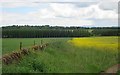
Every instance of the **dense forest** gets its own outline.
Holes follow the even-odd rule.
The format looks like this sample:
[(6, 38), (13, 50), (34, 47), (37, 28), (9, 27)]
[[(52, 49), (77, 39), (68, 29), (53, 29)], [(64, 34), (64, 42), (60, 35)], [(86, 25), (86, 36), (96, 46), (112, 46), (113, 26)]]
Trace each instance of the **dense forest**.
[(97, 36), (119, 36), (120, 34), (119, 30), (120, 28), (118, 27), (69, 27), (53, 26), (46, 25), (42, 26), (31, 26), (27, 25), (23, 26), (13, 25), (14, 26), (10, 26), (2, 27), (2, 38), (40, 38), (47, 37), (45, 38), (50, 37), (82, 37)]

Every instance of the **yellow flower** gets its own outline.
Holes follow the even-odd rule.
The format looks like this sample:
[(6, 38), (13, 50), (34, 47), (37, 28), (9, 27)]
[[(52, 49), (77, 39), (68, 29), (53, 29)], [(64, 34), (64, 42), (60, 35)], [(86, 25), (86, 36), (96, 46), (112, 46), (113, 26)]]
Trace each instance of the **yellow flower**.
[(72, 38), (74, 39), (67, 41), (70, 43), (71, 43), (76, 46), (81, 47), (90, 47), (102, 49), (115, 50), (117, 51), (118, 49), (118, 37), (92, 37), (88, 38)]

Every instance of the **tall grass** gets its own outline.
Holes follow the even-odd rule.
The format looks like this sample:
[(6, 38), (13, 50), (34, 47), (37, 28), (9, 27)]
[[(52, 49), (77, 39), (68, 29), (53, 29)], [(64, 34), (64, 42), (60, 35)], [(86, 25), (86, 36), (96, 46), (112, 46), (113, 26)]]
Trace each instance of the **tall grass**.
[[(43, 51), (32, 52), (27, 56), (25, 56), (18, 62), (15, 61), (13, 64), (7, 65), (3, 65), (3, 72), (6, 73), (99, 73), (99, 72), (104, 70), (115, 64), (117, 64), (117, 52), (112, 52), (105, 48), (105, 49), (90, 47), (84, 46), (86, 47), (80, 46), (77, 45), (77, 46), (70, 42), (67, 41), (72, 40), (69, 38), (47, 38), (43, 41), (46, 42), (50, 43), (48, 47)], [(10, 45), (11, 44), (15, 44), (20, 42), (16, 40), (18, 39), (3, 39), (3, 53), (8, 53), (14, 50), (18, 48)], [(36, 40), (38, 44), (41, 39), (20, 39), (20, 41), (23, 40), (25, 45), (27, 46), (25, 47), (30, 46), (33, 44), (33, 40)], [(102, 39), (105, 39), (106, 41), (111, 39), (114, 40), (118, 38), (110, 38), (110, 39), (102, 37)], [(12, 49), (11, 51), (7, 51), (10, 49)], [(14, 42), (9, 42), (12, 41)], [(9, 47), (6, 47), (7, 46)]]

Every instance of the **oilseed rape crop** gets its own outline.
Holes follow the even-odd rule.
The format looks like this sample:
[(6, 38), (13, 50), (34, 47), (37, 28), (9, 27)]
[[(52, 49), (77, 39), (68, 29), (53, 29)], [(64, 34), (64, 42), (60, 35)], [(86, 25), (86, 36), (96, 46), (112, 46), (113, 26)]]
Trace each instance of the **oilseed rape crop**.
[(103, 50), (107, 50), (115, 52), (119, 51), (118, 50), (118, 37), (104, 37), (102, 38), (98, 37), (92, 38), (94, 37), (90, 38), (72, 38), (74, 39), (67, 41), (70, 43), (71, 43), (76, 46), (81, 47), (90, 47), (99, 49)]

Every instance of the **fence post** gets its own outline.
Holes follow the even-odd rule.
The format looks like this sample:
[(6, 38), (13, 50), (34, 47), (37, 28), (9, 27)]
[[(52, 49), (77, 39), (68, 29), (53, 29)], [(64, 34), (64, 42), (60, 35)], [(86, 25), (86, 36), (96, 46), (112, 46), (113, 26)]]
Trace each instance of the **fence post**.
[(43, 40), (41, 40), (41, 46), (43, 44)]
[(20, 42), (20, 51), (22, 48), (22, 42)]
[(35, 45), (35, 39), (34, 41), (34, 47)]

